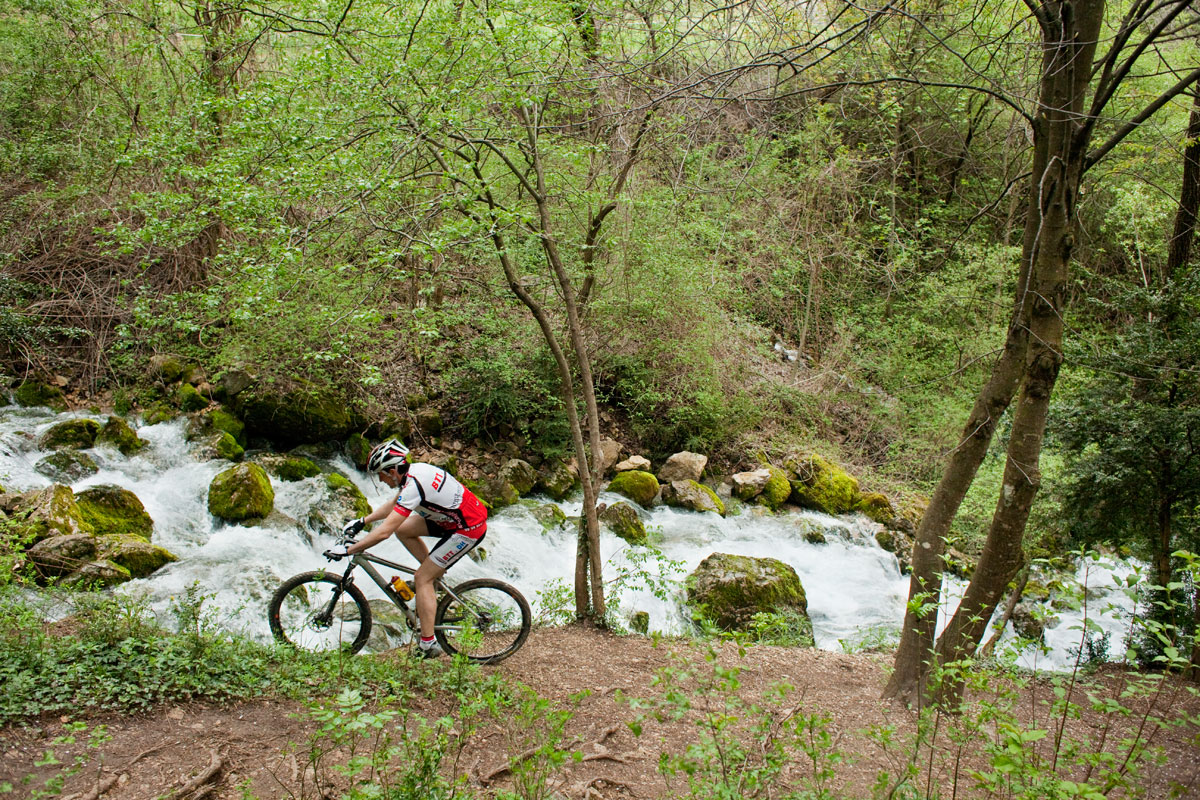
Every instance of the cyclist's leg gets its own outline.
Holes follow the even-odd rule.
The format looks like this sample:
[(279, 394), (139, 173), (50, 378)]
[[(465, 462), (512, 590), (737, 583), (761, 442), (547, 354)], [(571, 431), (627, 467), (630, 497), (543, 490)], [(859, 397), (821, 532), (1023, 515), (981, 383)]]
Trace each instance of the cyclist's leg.
[(420, 601), (420, 590), (423, 585), (427, 586), (429, 604), (428, 627), (426, 627), (426, 617), (421, 614), (422, 636), (432, 636), (434, 629), (433, 619), (435, 607), (435, 599), (434, 584), (450, 567), (478, 545), (483, 539), (486, 532), (486, 525), (475, 525), (470, 531), (460, 530), (446, 532), (430, 551), (429, 557), (422, 562), (417, 572), (415, 584), (418, 592), (418, 610), (422, 608)]

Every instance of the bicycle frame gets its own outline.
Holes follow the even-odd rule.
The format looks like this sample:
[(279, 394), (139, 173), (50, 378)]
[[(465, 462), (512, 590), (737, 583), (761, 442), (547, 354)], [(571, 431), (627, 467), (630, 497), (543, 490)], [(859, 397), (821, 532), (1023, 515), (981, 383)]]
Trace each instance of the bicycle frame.
[[(385, 595), (403, 614), (411, 629), (420, 630), (420, 623), (415, 608), (415, 598), (411, 607), (392, 587), (390, 582), (372, 564), (376, 564), (412, 575), (416, 572), (415, 568), (409, 567), (366, 552), (362, 552), (351, 556), (349, 564), (342, 578), (341, 585), (342, 589), (353, 583), (353, 571), (360, 566), (377, 586), (383, 591)], [(443, 592), (461, 601), (460, 597), (453, 592), (450, 586), (439, 577), (434, 584), (435, 591)]]

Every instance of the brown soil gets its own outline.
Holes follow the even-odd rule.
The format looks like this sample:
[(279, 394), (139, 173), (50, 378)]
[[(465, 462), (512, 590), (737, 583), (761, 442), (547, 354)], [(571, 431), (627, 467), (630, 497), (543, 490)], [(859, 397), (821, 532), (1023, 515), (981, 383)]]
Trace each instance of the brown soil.
[[(144, 714), (90, 713), (78, 718), (92, 726), (105, 723), (112, 738), (91, 755), (85, 768), (67, 781), (63, 794), (93, 800), (100, 789), (109, 800), (229, 798), (338, 797), (345, 786), (335, 774), (316, 776), (308, 769), (309, 739), (319, 727), (296, 701), (260, 700), (226, 705), (195, 702), (162, 706)], [(653, 681), (659, 669), (675, 664), (697, 668), (697, 674), (712, 674), (704, 645), (614, 636), (578, 627), (536, 630), (519, 654), (489, 670), (525, 684), (560, 707), (574, 712), (566, 727), (566, 743), (582, 755), (551, 776), (551, 796), (592, 799), (677, 797), (688, 793), (687, 777), (664, 778), (659, 769), (660, 753), (680, 754), (700, 738), (703, 702), (680, 720), (647, 721), (639, 738), (626, 723), (638, 716), (626, 699), (661, 697), (662, 687)], [(838, 654), (806, 649), (754, 647), (740, 657), (734, 644), (721, 644), (717, 664), (740, 667), (740, 698), (764, 710), (739, 714), (742, 722), (770, 717), (776, 723), (808, 714), (826, 714), (834, 745), (852, 758), (838, 765), (829, 787), (843, 797), (870, 797), (878, 772), (898, 775), (911, 751), (904, 746), (916, 730), (912, 711), (879, 700), (891, 656)], [(1142, 727), (1163, 752), (1163, 763), (1147, 767), (1137, 783), (1148, 797), (1180, 796), (1200, 799), (1200, 699), (1182, 682), (1167, 680), (1154, 705), (1171, 715), (1190, 714), (1193, 722), (1177, 727)], [(489, 718), (471, 735), (454, 767), (478, 796), (513, 787), (508, 759), (529, 752), (530, 738), (511, 717)], [(0, 730), (0, 780), (17, 784), (14, 797), (26, 796), (57, 768), (34, 764), (63, 731), (67, 717), (43, 718)], [(969, 773), (987, 764), (976, 750), (957, 751), (949, 736), (955, 720), (942, 720), (932, 760), (927, 749), (920, 750), (915, 791), (920, 796), (935, 788), (945, 797), (986, 797)], [(1068, 725), (1069, 736), (1113, 743), (1142, 724), (1144, 716), (1137, 712), (1124, 720), (1124, 731), (1104, 730), (1105, 719), (1087, 714)], [(429, 720), (453, 713), (453, 697), (448, 694), (411, 700), (413, 709)], [(800, 757), (789, 762), (780, 776), (782, 785), (804, 789), (813, 765)], [(1019, 706), (1027, 716), (1052, 694), (1047, 684), (1025, 689)], [(894, 744), (885, 748), (864, 734), (871, 725), (895, 728)], [(781, 702), (771, 702), (763, 693), (782, 680), (795, 690)], [(67, 764), (85, 748), (59, 745), (53, 750)], [(1123, 678), (1114, 672), (1094, 679), (1114, 692)], [(1025, 748), (1048, 755), (1054, 734)], [(446, 669), (446, 660), (420, 665), (424, 669)], [(1038, 709), (1039, 727), (1053, 728)], [(34, 782), (22, 787), (21, 778), (33, 775)]]

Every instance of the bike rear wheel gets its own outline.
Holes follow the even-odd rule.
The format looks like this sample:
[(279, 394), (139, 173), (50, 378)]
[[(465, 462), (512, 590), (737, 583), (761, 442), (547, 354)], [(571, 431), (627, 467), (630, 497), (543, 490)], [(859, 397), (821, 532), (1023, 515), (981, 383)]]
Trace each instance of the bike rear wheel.
[(441, 599), (435, 615), (435, 635), (440, 645), (448, 654), (463, 653), (469, 660), (480, 663), (495, 663), (513, 654), (522, 646), (531, 629), (531, 611), (528, 602), (514, 587), (496, 579), (474, 579), (458, 585)]
[(372, 622), (370, 606), (360, 589), (352, 584), (343, 588), (341, 576), (320, 571), (300, 573), (288, 579), (276, 590), (269, 604), (268, 617), (271, 630), (276, 640), (306, 650), (315, 652), (341, 650), (355, 654), (364, 647), (370, 635)]

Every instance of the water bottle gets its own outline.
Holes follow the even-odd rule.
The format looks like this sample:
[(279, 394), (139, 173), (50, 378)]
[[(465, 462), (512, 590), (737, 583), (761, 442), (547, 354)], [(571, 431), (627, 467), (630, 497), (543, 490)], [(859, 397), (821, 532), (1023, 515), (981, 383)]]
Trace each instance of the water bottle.
[(399, 575), (392, 578), (391, 585), (394, 591), (406, 602), (412, 600), (414, 596), (413, 588)]

